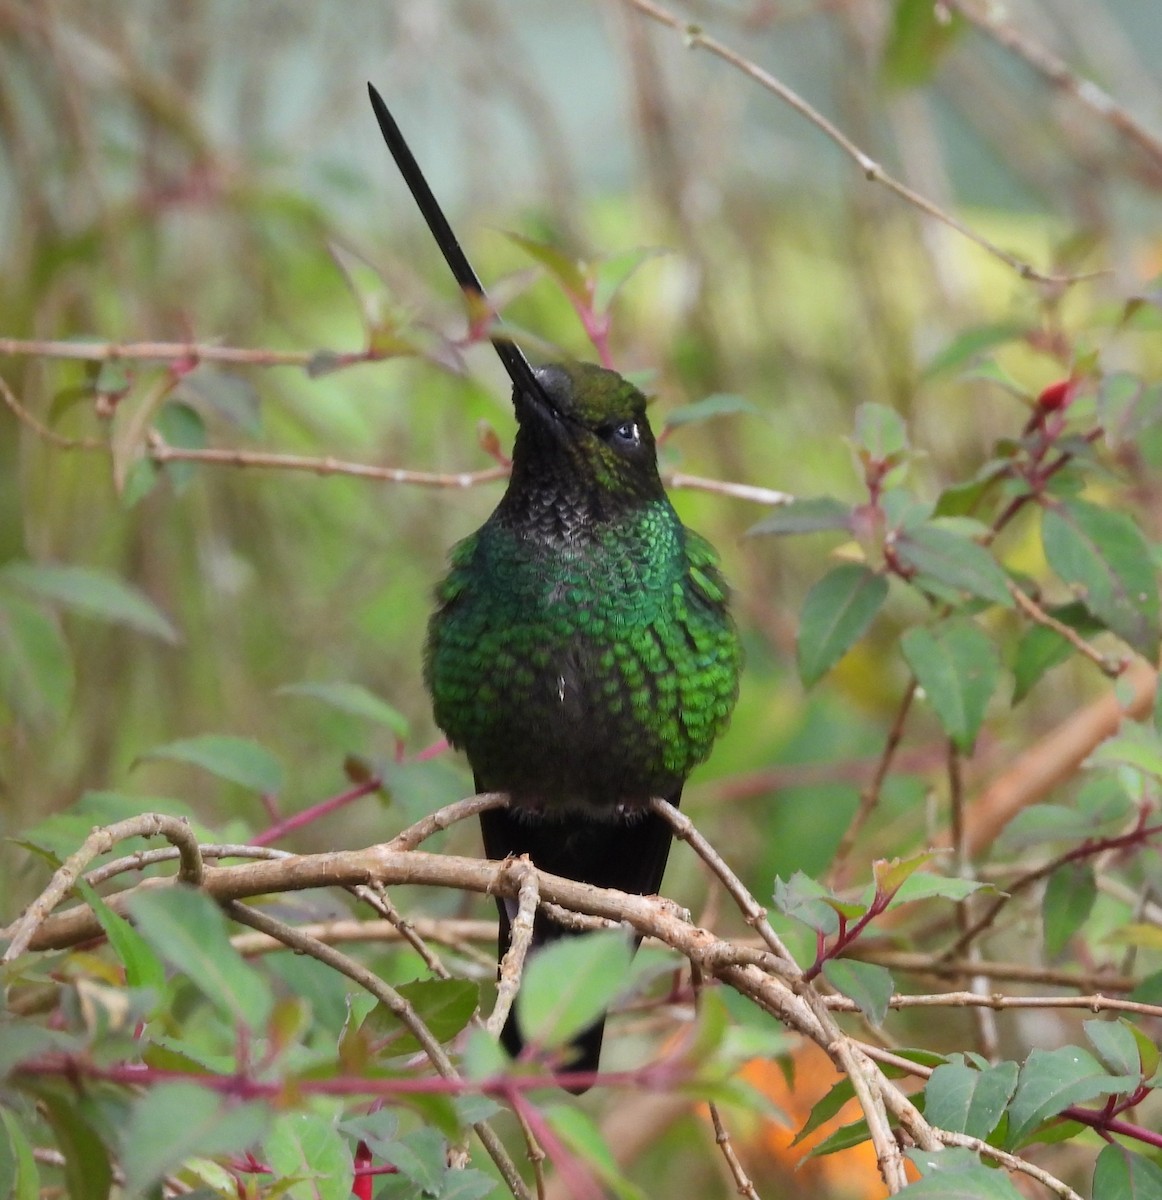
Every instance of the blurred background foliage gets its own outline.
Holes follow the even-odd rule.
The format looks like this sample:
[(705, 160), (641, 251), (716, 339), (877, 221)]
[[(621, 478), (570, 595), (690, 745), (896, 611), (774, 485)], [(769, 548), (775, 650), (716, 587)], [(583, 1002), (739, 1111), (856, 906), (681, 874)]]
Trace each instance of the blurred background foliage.
[[(1046, 272), (1104, 272), (1070, 290), (1039, 287), (865, 178), (813, 127), (743, 76), (622, 4), (399, 0), (388, 5), (62, 0), (49, 4), (0, 3), (0, 337), (192, 342), (299, 352), (363, 350), (368, 307), (389, 323), (459, 332), (463, 308), (380, 141), (365, 96), (369, 78), (387, 97), (485, 281), (520, 278), (511, 320), (572, 355), (592, 354), (561, 291), (500, 230), (515, 230), (587, 259), (656, 247), (615, 301), (612, 344), (619, 369), (647, 373), (659, 424), (680, 407), (716, 393), (742, 396), (748, 411), (676, 427), (664, 442), (664, 467), (806, 495), (862, 496), (846, 440), (856, 405), (872, 400), (899, 410), (925, 454), (912, 476), (923, 497), (969, 475), (997, 438), (1019, 432), (1026, 409), (992, 379), (928, 367), (966, 332), (1003, 323), (1031, 333), (996, 352), (1006, 372), (1031, 397), (1099, 345), (1105, 362), (1156, 379), (1162, 364), (1157, 328), (1116, 329), (1121, 306), (1162, 270), (1162, 165), (974, 28), (931, 19), (933, 5), (862, 0), (691, 4), (684, 12), (797, 89), (894, 174)], [(178, 799), (210, 825), (244, 836), (269, 820), (255, 794), (169, 761), (137, 761), (157, 744), (211, 732), (253, 737), (281, 759), (287, 783), (277, 805), (288, 814), (345, 789), (344, 757), (359, 753), (385, 765), (393, 804), (368, 798), (287, 840), (296, 850), (366, 844), (471, 788), (459, 759), (396, 763), (395, 732), (278, 689), (303, 682), (352, 681), (377, 694), (407, 719), (406, 756), (436, 740), (419, 670), (429, 599), (449, 547), (486, 517), (503, 485), (433, 489), (303, 472), (134, 463), (132, 436), (167, 365), (105, 366), (10, 355), (0, 371), (27, 408), (65, 438), (124, 437), (125, 456), (58, 449), (0, 409), (0, 563), (63, 563), (99, 569), (138, 587), (170, 618), (173, 642), (62, 608), (41, 643), (42, 694), (30, 695), (8, 670), (0, 728), (0, 831), (11, 835), (95, 790)], [(731, 729), (687, 791), (687, 810), (762, 898), (774, 875), (825, 870), (872, 770), (908, 677), (896, 645), (920, 603), (900, 588), (870, 633), (823, 683), (805, 694), (793, 665), (797, 611), (828, 563), (820, 539), (744, 539), (764, 509), (740, 499), (683, 490), (673, 496), (682, 516), (721, 549), (748, 653), (741, 701)], [(481, 424), (510, 445), (514, 419), (488, 347), (471, 350), (460, 374), (408, 356), (312, 376), (300, 367), (197, 366), (167, 398), (160, 429), (172, 444), (262, 449), (443, 472), (488, 468)], [(1110, 90), (1146, 128), (1162, 129), (1162, 7), (1133, 0), (1015, 0), (1010, 21)], [(921, 713), (859, 851), (861, 864), (923, 844), (944, 746), (934, 716)], [(1100, 684), (1084, 664), (1067, 664), (1017, 710), (998, 700), (967, 772), (970, 793), (1040, 731), (1053, 727)], [(4, 918), (32, 894), (43, 869), (9, 846), (0, 849)], [(1149, 513), (1160, 442), (1146, 434), (1127, 466)], [(696, 909), (705, 890), (689, 855), (675, 854), (667, 890)], [(1004, 547), (1009, 564), (1037, 573), (1037, 539), (1016, 529)], [(469, 911), (468, 901), (425, 894), (428, 911)], [(462, 826), (448, 844), (471, 852), (475, 834)]]

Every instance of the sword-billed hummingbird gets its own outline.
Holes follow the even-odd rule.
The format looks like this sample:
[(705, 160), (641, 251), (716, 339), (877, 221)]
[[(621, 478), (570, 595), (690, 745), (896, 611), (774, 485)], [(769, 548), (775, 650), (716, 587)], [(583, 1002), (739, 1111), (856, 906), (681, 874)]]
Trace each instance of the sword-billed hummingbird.
[[(507, 792), (509, 806), (480, 814), (485, 851), (492, 860), (526, 853), (539, 869), (579, 881), (638, 894), (654, 894), (661, 884), (671, 840), (670, 826), (646, 807), (654, 796), (678, 805), (685, 780), (726, 726), (737, 698), (741, 654), (715, 552), (708, 542), (682, 525), (662, 486), (643, 394), (615, 372), (589, 363), (567, 362), (533, 368), (514, 342), (495, 334), (492, 342), (511, 378), (518, 426), (508, 490), (482, 528), (456, 546), (427, 633), (423, 670), (438, 726), (468, 758), (478, 792)], [(395, 161), (462, 290), (483, 300), (484, 292), (393, 119), (376, 90), (369, 86), (373, 109)], [(577, 1037), (570, 1069), (592, 1073), (598, 1066), (604, 1027), (603, 1017)], [(534, 923), (533, 948), (572, 932), (539, 910)], [(499, 954), (509, 947), (515, 901), (499, 898)], [(512, 1016), (501, 1039), (515, 1056), (524, 1042)]]

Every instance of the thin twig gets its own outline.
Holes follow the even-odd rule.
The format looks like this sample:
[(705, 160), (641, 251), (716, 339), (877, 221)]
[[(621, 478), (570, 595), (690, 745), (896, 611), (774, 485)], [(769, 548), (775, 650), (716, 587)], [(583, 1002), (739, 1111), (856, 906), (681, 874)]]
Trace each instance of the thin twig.
[[(472, 943), (495, 943), (497, 931), (495, 920), (415, 917), (408, 920), (406, 925), (426, 942), (435, 942), (463, 953), (468, 952)], [(369, 920), (348, 918), (304, 924), (298, 927), (314, 938), (332, 945), (361, 943), (374, 944), (406, 940), (400, 925), (391, 919)], [(270, 953), (283, 949), (280, 942), (260, 934), (238, 934), (231, 941), (242, 955), (249, 957)], [(473, 954), (473, 959), (483, 964), (494, 963), (494, 955)]]
[(1044, 1169), (1018, 1156), (999, 1149), (981, 1139), (933, 1126), (936, 1137), (946, 1145), (966, 1148), (1001, 1165), (1008, 1169), (1025, 1175), (1035, 1180), (1063, 1200), (1083, 1200), (1076, 1191)]
[[(717, 1105), (713, 1100), (709, 1100), (707, 1105), (715, 1135), (715, 1141), (718, 1146), (735, 1185), (737, 1193), (751, 1200), (761, 1200), (753, 1183), (735, 1152), (732, 1141), (723, 1121)], [(691, 964), (691, 983), (696, 1013), (701, 1010), (703, 994), (703, 973), (696, 964)]]
[[(459, 1081), (461, 1076), (439, 1042), (411, 1005), (401, 994), (359, 962), (262, 911), (234, 901), (225, 906), (228, 914), (238, 921), (277, 939), (299, 953), (307, 954), (356, 982), (387, 1007), (416, 1038), (434, 1068), (444, 1079)], [(473, 1129), (496, 1165), (511, 1193), (520, 1200), (533, 1200), (532, 1196), (499, 1138), (485, 1120), (473, 1123)]]
[[(316, 351), (266, 349), (233, 347), (210, 343), (186, 342), (147, 342), (119, 343), (104, 341), (57, 341), (38, 339), (0, 338), (0, 356), (34, 357), (98, 362), (135, 361), (174, 362), (193, 364), (205, 362), (264, 367), (283, 366), (306, 367), (316, 356)], [(352, 355), (335, 354), (335, 361), (340, 362)], [(356, 356), (363, 361), (363, 351)]]
[[(892, 995), (887, 1006), (898, 1010), (916, 1008), (962, 1008), (994, 1010), (1043, 1010), (1047, 1009), (1082, 1010), (1097, 1013), (1106, 1011), (1131, 1013), (1156, 1018), (1162, 1017), (1162, 1006), (1107, 996), (1101, 993), (1081, 996), (1012, 996), (1001, 993), (983, 994), (973, 991), (955, 991), (943, 993)], [(822, 998), (831, 1011), (859, 1012), (859, 1005), (848, 997), (840, 995), (828, 995)]]
[(1024, 873), (1006, 887), (1004, 894), (995, 899), (978, 920), (963, 931), (957, 940), (946, 952), (947, 957), (960, 954), (991, 926), (999, 914), (1015, 897), (1049, 876), (1063, 866), (1112, 851), (1144, 848), (1152, 837), (1162, 834), (1162, 824), (1147, 825), (1145, 821), (1146, 813), (1143, 809), (1130, 830), (1123, 834), (1107, 837), (1090, 839), (1034, 869)]
[[(962, 756), (955, 743), (949, 738), (948, 749), (948, 768), (951, 834), (954, 853), (954, 872), (958, 877), (976, 883), (971, 856), (967, 848), (965, 838), (965, 800)], [(978, 1007), (971, 1010), (977, 1038), (977, 1050), (987, 1060), (995, 1062), (999, 1056), (999, 1040), (995, 1014), (985, 1008)], [(975, 964), (982, 956), (977, 943), (965, 943), (966, 958), (974, 967), (968, 977), (969, 986), (975, 994), (984, 994), (988, 983), (988, 979), (975, 970)], [(976, 897), (970, 893), (956, 902), (956, 920), (962, 933), (972, 925), (972, 915)]]
[(320, 476), (337, 475), (425, 487), (464, 489), (507, 478), (509, 472), (503, 467), (493, 467), (480, 470), (448, 473), (432, 472), (351, 462), (328, 456), (318, 457), (235, 449), (187, 449), (172, 447), (159, 440), (152, 439), (145, 451), (155, 463), (186, 462), (243, 468), (263, 468), (309, 472)]
[[(415, 486), (445, 489), (466, 489), (508, 478), (510, 471), (506, 465), (473, 471), (433, 472), (355, 462), (330, 456), (310, 456), (236, 448), (186, 448), (169, 446), (154, 429), (141, 449), (143, 454), (159, 465), (182, 462), (247, 469), (266, 469), (298, 471), (325, 477), (335, 475)], [(759, 486), (671, 471), (662, 473), (663, 482), (672, 489), (701, 491), (770, 506), (791, 503), (795, 498), (787, 493)], [(60, 449), (111, 453), (110, 444), (98, 439), (79, 439), (64, 437), (45, 425), (20, 403), (5, 381), (0, 376), (0, 397), (17, 419), (43, 439)]]
[(920, 211), (953, 229), (1013, 269), (1021, 278), (1059, 288), (1093, 277), (1093, 273), (1078, 275), (1057, 275), (1041, 272), (1028, 263), (1005, 250), (916, 191), (887, 173), (881, 164), (868, 155), (835, 125), (783, 82), (749, 59), (651, 0), (623, 0), (649, 18), (679, 33), (690, 48), (700, 48), (725, 61), (772, 93), (817, 128), (854, 161), (867, 180), (878, 183)]
[(1000, 14), (1004, 10), (991, 3), (981, 5), (963, 0), (944, 0), (945, 6), (960, 15), (987, 36), (1019, 57), (1057, 89), (1066, 92), (1151, 158), (1156, 167), (1162, 166), (1162, 140), (1148, 131), (1120, 104), (1092, 80), (1079, 78), (1065, 62), (1045, 47), (1002, 20)]
[(1114, 658), (1104, 655), (1072, 628), (1046, 612), (1032, 598), (1009, 579), (1007, 586), (1018, 607), (1034, 622), (1056, 633), (1067, 641), (1077, 651), (1092, 662), (1108, 677), (1117, 679), (1127, 668), (1131, 660), (1127, 658)]
[[(172, 861), (180, 857), (179, 847), (171, 846), (150, 850), (142, 850), (104, 864), (85, 874), (86, 882), (96, 886), (118, 875), (131, 871), (140, 871), (150, 866)], [(266, 847), (258, 847), (247, 844), (229, 844), (203, 843), (197, 847), (203, 860), (228, 858), (251, 859), (278, 859), (292, 856), (290, 852)]]
[(511, 924), (510, 943), (500, 965), (496, 1001), (484, 1027), (494, 1038), (498, 1038), (507, 1020), (518, 991), (525, 961), (532, 943), (535, 917), (539, 899), (539, 892), (536, 875), (526, 855), (524, 859), (518, 896), (518, 911)]
[(751, 1200), (762, 1200), (735, 1151), (729, 1134), (722, 1120), (717, 1104), (712, 1099), (707, 1105), (715, 1135), (715, 1141), (721, 1152), (733, 1179), (737, 1193)]
[(857, 944), (851, 948), (848, 956), (883, 965), (892, 970), (912, 972), (941, 978), (956, 979), (974, 971), (993, 980), (1125, 993), (1133, 990), (1140, 981), (1128, 975), (1107, 975), (1095, 972), (1082, 974), (1058, 969), (1027, 964), (982, 960), (978, 962), (961, 959), (940, 959), (933, 954), (885, 949), (879, 946)]
[(50, 444), (62, 449), (72, 450), (76, 449), (89, 451), (94, 450), (108, 451), (108, 444), (98, 439), (77, 439), (66, 437), (57, 433), (37, 419), (34, 415), (22, 406), (6, 381), (0, 376), (0, 398), (17, 419)]
[(844, 833), (833, 857), (830, 875), (833, 885), (838, 887), (843, 885), (847, 864), (858, 835), (878, 804), (882, 790), (902, 740), (907, 719), (918, 688), (917, 681), (913, 678), (909, 683), (900, 702), (871, 780), (861, 791), (857, 810)]
[(784, 964), (790, 977), (797, 976), (800, 972), (798, 965), (767, 920), (767, 912), (754, 898), (726, 863), (686, 816), (663, 799), (655, 798), (650, 803), (651, 810), (670, 825), (676, 836), (687, 843), (706, 864), (723, 885), (739, 907), (747, 924), (753, 928), (773, 952)]
[(509, 800), (506, 793), (482, 793), (447, 805), (423, 818), (398, 834), (387, 844), (387, 848), (394, 851), (405, 851), (414, 850), (430, 837), (458, 822), (492, 809), (506, 806)]

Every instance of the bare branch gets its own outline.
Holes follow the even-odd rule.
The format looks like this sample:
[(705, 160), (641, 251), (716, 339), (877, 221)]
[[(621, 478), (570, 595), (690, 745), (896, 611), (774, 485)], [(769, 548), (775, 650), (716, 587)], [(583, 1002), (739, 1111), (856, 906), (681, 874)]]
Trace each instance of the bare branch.
[(685, 21), (652, 0), (623, 0), (651, 19), (677, 32), (690, 48), (700, 48), (725, 61), (775, 95), (817, 128), (854, 161), (866, 179), (880, 184), (918, 210), (948, 226), (1010, 267), (1023, 279), (1060, 288), (1094, 277), (1093, 273), (1078, 275), (1056, 275), (1042, 272), (999, 246), (916, 191), (887, 173), (880, 163), (867, 154), (834, 124), (783, 82), (752, 61), (706, 33), (698, 26)]
[(1002, 20), (1000, 14), (1004, 10), (991, 3), (981, 4), (968, 0), (944, 0), (946, 7), (959, 14), (988, 37), (1019, 57), (1054, 87), (1070, 95), (1129, 142), (1152, 159), (1155, 168), (1162, 167), (1162, 140), (1147, 130), (1122, 106), (1093, 80), (1080, 78), (1066, 63), (1047, 48)]
[(665, 820), (681, 840), (687, 842), (725, 887), (743, 913), (744, 918), (785, 966), (792, 977), (800, 973), (794, 959), (766, 919), (766, 910), (760, 906), (731, 869), (685, 815), (664, 800), (656, 798), (650, 804), (651, 810)]
[(1108, 677), (1117, 678), (1126, 670), (1131, 660), (1127, 658), (1114, 659), (1104, 655), (1073, 629), (1044, 611), (1032, 598), (1009, 579), (1007, 588), (1020, 609), (1036, 623), (1053, 631), (1063, 638), (1081, 654), (1092, 662)]
[[(1000, 993), (985, 995), (971, 991), (956, 991), (947, 993), (893, 995), (888, 1003), (891, 1009), (924, 1008), (962, 1008), (998, 1010), (1018, 1009), (1023, 1010), (1057, 1009), (1084, 1010), (1096, 1013), (1106, 1011), (1125, 1012), (1157, 1018), (1162, 1016), (1162, 1006), (1111, 997), (1100, 994), (1077, 996), (1013, 996)], [(860, 1007), (850, 998), (840, 995), (827, 995), (822, 1000), (831, 1011), (858, 1012)]]
[(164, 837), (177, 848), (180, 860), (178, 880), (197, 886), (203, 881), (204, 866), (197, 840), (187, 820), (161, 814), (146, 813), (93, 831), (77, 851), (72, 854), (54, 874), (49, 884), (18, 919), (0, 933), (9, 943), (0, 962), (12, 961), (30, 946), (38, 930), (56, 907), (72, 890), (87, 865), (94, 858), (109, 851), (119, 842), (134, 837)]
[(539, 891), (536, 872), (531, 867), (527, 854), (518, 865), (521, 877), (518, 895), (518, 912), (511, 926), (510, 945), (501, 962), (495, 1006), (485, 1025), (486, 1030), (495, 1037), (499, 1037), (517, 995), (525, 961), (532, 943), (535, 916), (539, 899)]

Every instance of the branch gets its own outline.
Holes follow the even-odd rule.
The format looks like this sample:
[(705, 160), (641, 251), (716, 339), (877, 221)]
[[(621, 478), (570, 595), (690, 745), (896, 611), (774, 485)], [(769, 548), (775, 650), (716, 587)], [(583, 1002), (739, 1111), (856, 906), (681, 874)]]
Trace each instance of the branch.
[(1055, 88), (1067, 93), (1152, 159), (1156, 168), (1162, 166), (1162, 140), (1148, 131), (1094, 81), (1080, 78), (1055, 54), (1002, 20), (998, 14), (1003, 10), (992, 4), (980, 6), (967, 0), (944, 0), (945, 6), (957, 13), (992, 40), (1018, 56)]
[[(190, 365), (205, 362), (264, 367), (289, 366), (304, 368), (316, 357), (317, 351), (287, 350), (230, 347), (211, 343), (183, 342), (150, 342), (120, 343), (96, 341), (78, 342), (0, 338), (0, 356), (34, 357), (98, 362), (133, 361), (176, 362)], [(364, 360), (364, 352), (356, 354), (334, 354), (334, 360), (340, 364), (346, 359)]]
[[(1156, 1018), (1162, 1017), (1162, 1006), (1112, 997), (1099, 994), (1080, 996), (1011, 996), (1000, 993), (985, 995), (971, 991), (957, 991), (944, 993), (892, 995), (887, 1005), (893, 1009), (950, 1007), (999, 1010), (1020, 1009), (1077, 1009), (1099, 1013), (1105, 1011), (1125, 1012)], [(828, 995), (822, 998), (831, 1011), (859, 1012), (859, 1005), (848, 997), (840, 995)]]
[(1063, 638), (1081, 654), (1092, 662), (1108, 677), (1117, 678), (1126, 670), (1131, 660), (1126, 658), (1114, 659), (1103, 654), (1082, 637), (1077, 631), (1044, 611), (1032, 598), (1009, 579), (1007, 588), (1020, 609), (1034, 622), (1051, 630)]
[(0, 938), (10, 939), (0, 962), (9, 962), (21, 955), (33, 942), (38, 931), (58, 904), (70, 893), (89, 862), (112, 849), (118, 842), (135, 837), (166, 837), (176, 848), (181, 861), (177, 880), (195, 886), (203, 884), (205, 868), (195, 835), (186, 819), (159, 814), (144, 814), (93, 831), (77, 851), (73, 853), (55, 873), (49, 885), (15, 922), (0, 932)]
[(518, 991), (525, 961), (531, 946), (539, 897), (536, 872), (531, 869), (531, 863), (526, 854), (520, 867), (521, 879), (518, 895), (518, 912), (511, 925), (511, 934), (509, 947), (500, 965), (496, 1002), (484, 1028), (495, 1038), (499, 1038)]
[(880, 184), (918, 210), (948, 226), (1010, 267), (1023, 279), (1056, 287), (1062, 287), (1093, 277), (1093, 273), (1078, 275), (1056, 275), (1041, 272), (1023, 260), (1006, 251), (922, 195), (886, 172), (881, 164), (868, 155), (835, 125), (788, 86), (761, 67), (703, 31), (699, 26), (685, 21), (651, 0), (623, 0), (629, 5), (651, 19), (677, 32), (690, 48), (703, 49), (726, 62), (768, 90), (817, 128), (854, 161), (866, 179)]
[(768, 922), (766, 909), (760, 906), (731, 869), (686, 816), (663, 799), (654, 799), (650, 805), (651, 810), (669, 824), (677, 837), (686, 842), (707, 865), (737, 903), (747, 924), (755, 930), (793, 977), (800, 973), (793, 957)]

